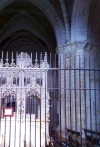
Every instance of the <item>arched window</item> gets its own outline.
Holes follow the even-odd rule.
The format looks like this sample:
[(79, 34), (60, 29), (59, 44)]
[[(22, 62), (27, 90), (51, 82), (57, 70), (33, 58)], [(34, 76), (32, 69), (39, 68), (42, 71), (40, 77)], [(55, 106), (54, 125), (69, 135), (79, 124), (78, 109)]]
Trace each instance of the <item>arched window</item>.
[(37, 120), (38, 116), (38, 110), (39, 112), (38, 108), (39, 110), (39, 105), (40, 103), (38, 98), (34, 96), (28, 96), (26, 99), (26, 114), (35, 114)]
[(5, 103), (4, 101), (5, 105), (4, 103), (5, 107), (11, 108), (9, 107), (13, 107), (15, 113), (16, 111), (16, 105), (17, 107), (16, 102), (16, 98), (10, 94), (6, 96), (5, 95), (5, 99), (4, 97), (5, 101), (4, 99)]

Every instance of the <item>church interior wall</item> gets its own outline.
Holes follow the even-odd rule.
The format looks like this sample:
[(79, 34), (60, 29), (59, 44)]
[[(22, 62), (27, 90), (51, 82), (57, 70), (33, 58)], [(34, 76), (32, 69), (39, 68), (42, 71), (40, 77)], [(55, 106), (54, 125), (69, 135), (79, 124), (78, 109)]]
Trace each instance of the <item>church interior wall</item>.
[[(52, 87), (50, 92), (51, 98), (54, 97), (55, 93), (53, 90), (54, 87), (59, 87), (59, 81), (60, 83), (60, 88), (62, 88), (60, 91), (60, 100), (57, 100), (55, 107), (57, 107), (57, 111), (59, 114), (59, 118), (61, 118), (61, 122), (59, 124), (56, 128), (58, 131), (61, 127), (63, 131), (65, 127), (65, 114), (66, 116), (66, 127), (70, 129), (71, 126), (74, 131), (76, 129), (81, 132), (80, 127), (85, 128), (87, 123), (87, 129), (91, 129), (91, 125), (94, 131), (100, 131), (100, 94), (98, 90), (94, 91), (85, 90), (80, 90), (80, 86), (84, 89), (85, 86), (88, 90), (90, 87), (99, 89), (100, 81), (99, 74), (98, 70), (95, 74), (92, 70), (89, 74), (89, 69), (86, 73), (83, 71), (71, 71), (70, 76), (69, 73), (68, 68), (95, 68), (100, 68), (100, 55), (99, 57), (100, 49), (100, 23), (99, 14), (100, 4), (99, 0), (91, 1), (93, 0), (73, 0), (73, 2), (70, 0), (57, 0), (58, 7), (52, 0), (43, 1), (43, 3), (38, 1), (33, 0), (25, 1), (24, 7), (22, 5), (23, 1), (18, 2), (14, 0), (2, 0), (0, 5), (1, 21), (2, 22), (0, 32), (1, 37), (0, 40), (1, 51), (20, 52), (24, 50), (26, 52), (33, 53), (37, 52), (40, 53), (46, 51), (50, 57), (50, 52), (53, 54), (57, 53), (58, 57), (56, 65), (55, 66), (52, 62), (51, 67), (66, 68), (66, 74), (63, 69), (60, 72), (56, 73), (56, 77), (57, 83), (51, 79), (53, 79), (56, 72), (50, 72), (48, 80), (48, 88)], [(66, 85), (67, 89), (76, 87), (79, 90), (66, 90), (66, 95), (64, 88)], [(97, 113), (97, 122), (95, 122), (95, 110)], [(71, 104), (71, 108), (72, 118), (70, 118), (70, 102)], [(82, 109), (80, 113), (80, 98), (81, 100), (81, 105)], [(55, 62), (53, 56), (50, 62), (49, 59), (49, 63), (53, 61)], [(7, 19), (9, 11), (9, 21)], [(91, 117), (90, 115), (90, 106), (91, 107)], [(96, 110), (93, 108), (96, 104)], [(82, 132), (82, 136), (84, 137), (84, 132)], [(70, 99), (70, 91), (71, 93), (71, 102)], [(76, 117), (75, 110), (77, 113), (77, 118)], [(4, 15), (5, 20), (2, 19)], [(86, 79), (83, 78), (85, 74)], [(78, 123), (76, 125), (76, 118)], [(60, 108), (60, 102), (61, 104), (61, 111)], [(91, 98), (91, 104), (89, 103)], [(66, 105), (65, 102), (65, 97), (66, 99)], [(80, 120), (80, 115), (81, 117), (81, 123)], [(66, 78), (66, 83), (64, 82)], [(74, 95), (76, 91), (76, 96)], [(75, 96), (77, 98), (75, 101)], [(53, 109), (51, 113), (53, 114)], [(12, 7), (14, 6), (15, 10)], [(91, 119), (92, 115), (92, 121)]]

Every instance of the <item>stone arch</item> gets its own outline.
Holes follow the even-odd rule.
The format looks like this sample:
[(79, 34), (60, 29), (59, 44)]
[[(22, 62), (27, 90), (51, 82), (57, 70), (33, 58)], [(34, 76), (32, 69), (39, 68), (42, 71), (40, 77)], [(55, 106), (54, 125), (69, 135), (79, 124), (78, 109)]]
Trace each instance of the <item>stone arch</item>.
[[(63, 44), (67, 41), (65, 28), (64, 23), (60, 18), (58, 14), (50, 1), (44, 0), (44, 3), (41, 1), (42, 2), (38, 1), (33, 0), (35, 1), (32, 0), (27, 1), (32, 3), (42, 10), (50, 21), (54, 29), (55, 34), (57, 43), (57, 45)], [(15, 1), (16, 0), (8, 0), (10, 1), (6, 0), (2, 0), (1, 3), (0, 7), (0, 11), (1, 11), (8, 5)]]
[(38, 88), (37, 90), (33, 89), (31, 90), (30, 90), (26, 93), (26, 97), (33, 95), (39, 98), (40, 100), (40, 94)]
[[(5, 107), (8, 107), (9, 108), (9, 107), (13, 107), (15, 113), (16, 112), (16, 106), (17, 106), (16, 94), (15, 91), (4, 91), (2, 99), (3, 100), (2, 106), (3, 105), (3, 107), (5, 106)], [(4, 100), (3, 100), (4, 99)]]

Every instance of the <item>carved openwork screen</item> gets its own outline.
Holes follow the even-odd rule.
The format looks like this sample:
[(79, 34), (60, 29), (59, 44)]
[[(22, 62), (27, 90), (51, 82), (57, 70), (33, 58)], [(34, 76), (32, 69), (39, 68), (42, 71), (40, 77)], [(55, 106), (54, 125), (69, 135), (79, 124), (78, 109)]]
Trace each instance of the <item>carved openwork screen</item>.
[[(11, 55), (11, 59), (7, 58), (9, 57), (8, 51), (5, 60), (2, 51), (2, 56), (0, 61), (0, 105), (1, 117), (0, 122), (1, 128), (0, 132), (3, 136), (4, 141), (2, 141), (3, 146), (8, 147), (9, 145), (9, 133), (13, 134), (10, 141), (10, 147), (14, 147), (15, 144), (14, 139), (14, 133), (16, 136), (16, 145), (21, 147), (25, 146), (23, 140), (24, 139), (26, 140), (27, 144), (30, 144), (30, 142), (29, 138), (31, 138), (31, 134), (33, 136), (35, 140), (31, 140), (31, 145), (36, 146), (35, 144), (40, 144), (40, 143), (45, 145), (45, 135), (43, 138), (43, 134), (45, 131), (45, 133), (49, 138), (49, 100), (50, 98), (49, 93), (47, 89), (47, 78), (49, 67), (49, 65), (47, 61), (47, 53), (45, 53), (41, 60), (41, 63), (40, 61), (38, 62), (37, 52), (36, 54), (36, 58), (33, 62), (32, 54), (23, 53), (23, 52), (16, 54), (16, 59), (13, 58), (13, 52)], [(40, 133), (41, 135), (39, 140), (35, 139), (36, 137), (37, 139)], [(6, 139), (5, 136), (5, 124), (6, 126)], [(46, 100), (45, 102), (45, 98), (46, 96)], [(12, 115), (10, 114), (12, 111)], [(37, 132), (37, 136), (36, 134), (35, 132)], [(42, 141), (41, 139), (42, 136)]]

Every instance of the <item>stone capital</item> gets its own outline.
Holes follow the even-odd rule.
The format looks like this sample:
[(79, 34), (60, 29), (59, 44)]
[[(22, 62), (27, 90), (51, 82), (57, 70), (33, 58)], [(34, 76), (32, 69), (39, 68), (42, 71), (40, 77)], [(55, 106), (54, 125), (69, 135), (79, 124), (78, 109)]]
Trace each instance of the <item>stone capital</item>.
[(58, 54), (67, 53), (74, 51), (81, 50), (86, 51), (90, 51), (92, 47), (92, 46), (93, 45), (88, 42), (73, 42), (75, 43), (67, 44), (68, 43), (61, 45), (57, 46), (56, 51)]

